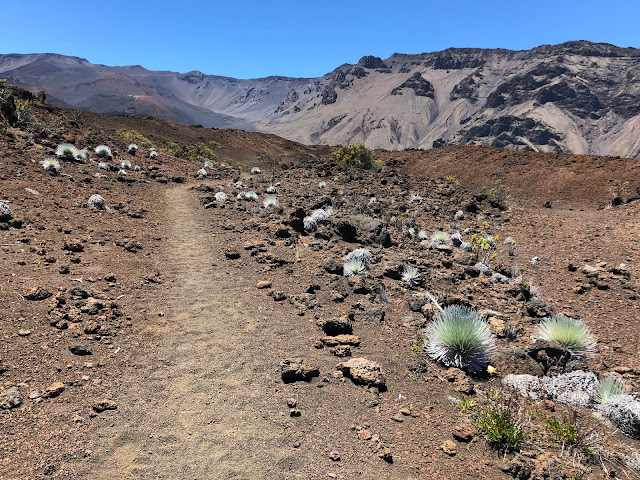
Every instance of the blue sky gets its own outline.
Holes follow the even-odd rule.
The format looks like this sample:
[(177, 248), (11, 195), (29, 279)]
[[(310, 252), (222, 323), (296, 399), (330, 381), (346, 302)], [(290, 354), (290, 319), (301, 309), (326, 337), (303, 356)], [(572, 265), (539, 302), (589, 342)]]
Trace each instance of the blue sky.
[(361, 56), (370, 54), (385, 58), (394, 53), (416, 53), (436, 51), (451, 47), (468, 47), (526, 49), (542, 44), (551, 44), (580, 39), (611, 43), (624, 47), (640, 47), (640, 2), (636, 0), (582, 1), (566, 0), (527, 2), (518, 0), (504, 1), (366, 1), (354, 0), (332, 1), (210, 1), (62, 0), (4, 0), (2, 7), (3, 24), (0, 30), (0, 53), (50, 52), (83, 57), (94, 63), (113, 65), (139, 64), (148, 69), (180, 71), (200, 70), (205, 73), (245, 78), (279, 75), (302, 77), (320, 76), (345, 63), (355, 63)]

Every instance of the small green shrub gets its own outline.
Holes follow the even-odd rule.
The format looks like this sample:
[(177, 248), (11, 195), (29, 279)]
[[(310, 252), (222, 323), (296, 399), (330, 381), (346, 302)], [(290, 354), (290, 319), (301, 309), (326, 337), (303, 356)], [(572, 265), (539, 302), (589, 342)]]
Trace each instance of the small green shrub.
[(577, 413), (574, 411), (570, 416), (567, 412), (563, 412), (560, 418), (553, 417), (545, 420), (547, 431), (553, 435), (558, 442), (562, 443), (563, 447), (568, 447), (579, 450), (585, 456), (591, 456), (597, 454), (597, 450), (588, 442), (582, 430), (578, 425), (577, 420)]
[(465, 413), (469, 413), (472, 412), (476, 405), (476, 404), (475, 400), (471, 397), (465, 397), (457, 406), (461, 411)]
[(525, 433), (519, 424), (517, 417), (510, 405), (489, 404), (480, 409), (473, 415), (471, 420), (473, 425), (477, 427), (484, 435), (491, 446), (498, 449), (506, 451), (519, 450), (525, 439)]
[(509, 187), (503, 184), (498, 179), (491, 188), (484, 189), (488, 199), (492, 206), (501, 210), (506, 210), (509, 205), (509, 200), (511, 196)]
[(411, 351), (418, 353), (422, 352), (423, 351), (425, 342), (423, 337), (418, 337), (411, 345), (410, 347)]
[(333, 161), (346, 167), (370, 170), (379, 169), (379, 164), (375, 161), (375, 156), (372, 150), (365, 147), (364, 143), (342, 147), (332, 153), (331, 157)]
[(119, 129), (116, 131), (117, 135), (118, 135), (127, 140), (138, 145), (139, 146), (153, 148), (154, 144), (147, 138), (135, 130)]
[(164, 149), (166, 153), (175, 157), (198, 162), (209, 160), (213, 162), (218, 162), (218, 157), (211, 147), (215, 147), (218, 142), (209, 142), (209, 144), (202, 143), (192, 144), (184, 144), (176, 142), (167, 142)]

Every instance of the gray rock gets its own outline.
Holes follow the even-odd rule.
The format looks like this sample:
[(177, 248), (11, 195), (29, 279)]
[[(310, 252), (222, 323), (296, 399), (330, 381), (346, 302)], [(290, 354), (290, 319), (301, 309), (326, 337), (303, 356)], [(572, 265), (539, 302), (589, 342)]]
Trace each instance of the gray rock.
[(457, 232), (451, 236), (452, 245), (455, 247), (460, 247), (463, 243), (462, 237), (460, 233), (458, 232)]
[(97, 413), (101, 413), (107, 410), (116, 410), (117, 408), (117, 404), (111, 400), (105, 399), (107, 400), (102, 400), (93, 404), (92, 409)]
[(0, 202), (0, 222), (8, 222), (13, 218), (12, 215), (11, 208), (6, 203), (2, 202)]
[(634, 438), (640, 439), (640, 403), (636, 398), (631, 395), (620, 395), (612, 397), (597, 407), (600, 412), (614, 423), (620, 430)]
[(355, 312), (352, 314), (355, 321), (359, 321), (370, 322), (376, 324), (384, 324), (386, 312), (380, 307), (375, 307), (370, 309), (365, 312)]
[(0, 394), (0, 409), (9, 409), (19, 407), (22, 403), (21, 397), (16, 389), (10, 389)]
[(52, 296), (52, 293), (42, 287), (36, 287), (28, 291), (24, 296), (24, 298), (31, 301), (40, 301), (48, 298)]
[(471, 252), (473, 248), (472, 244), (468, 242), (462, 242), (459, 247), (460, 249), (464, 251)]
[(92, 355), (92, 351), (90, 347), (87, 345), (74, 345), (69, 347), (69, 350), (75, 355), (84, 356), (88, 355)]
[(455, 213), (454, 218), (457, 221), (463, 220), (465, 217), (464, 212), (461, 210), (459, 210)]
[(526, 353), (543, 367), (545, 372), (552, 367), (566, 368), (567, 362), (571, 359), (571, 353), (563, 346), (561, 344), (544, 340), (536, 340), (533, 344), (526, 349)]
[(94, 294), (93, 290), (89, 287), (84, 285), (80, 285), (74, 287), (69, 290), (69, 295), (77, 299), (86, 299), (93, 296)]
[(593, 393), (598, 383), (596, 375), (592, 372), (586, 372), (580, 370), (551, 377), (543, 377), (542, 381), (545, 392), (549, 398), (557, 402), (571, 405), (586, 406), (590, 404)]
[(474, 268), (480, 272), (482, 274), (486, 276), (490, 276), (491, 275), (491, 271), (490, 267), (486, 264), (482, 262), (479, 262), (474, 265)]
[(297, 381), (309, 381), (310, 379), (319, 375), (319, 369), (315, 367), (311, 367), (305, 364), (303, 359), (299, 358), (295, 358), (293, 359), (286, 359), (281, 362), (280, 366), (282, 379), (285, 383), (289, 383)]
[(494, 273), (491, 277), (491, 282), (495, 284), (508, 284), (510, 280), (506, 276), (499, 273)]
[(414, 312), (420, 312), (422, 307), (429, 302), (428, 298), (423, 294), (414, 294), (407, 299), (407, 303), (410, 310)]
[(520, 348), (515, 347), (502, 350), (493, 356), (491, 363), (497, 370), (498, 374), (524, 374), (536, 376), (542, 376), (544, 373), (542, 366), (529, 356)]
[(519, 395), (537, 400), (542, 399), (542, 384), (540, 378), (532, 375), (524, 374), (509, 374), (503, 379), (503, 383), (516, 391)]
[(89, 198), (88, 202), (88, 206), (91, 208), (98, 210), (105, 210), (106, 206), (105, 200), (102, 196), (98, 194), (94, 194)]
[(327, 335), (334, 336), (342, 334), (351, 334), (353, 330), (352, 324), (350, 319), (346, 315), (345, 316), (327, 319), (322, 319), (317, 322), (318, 326), (322, 328)]

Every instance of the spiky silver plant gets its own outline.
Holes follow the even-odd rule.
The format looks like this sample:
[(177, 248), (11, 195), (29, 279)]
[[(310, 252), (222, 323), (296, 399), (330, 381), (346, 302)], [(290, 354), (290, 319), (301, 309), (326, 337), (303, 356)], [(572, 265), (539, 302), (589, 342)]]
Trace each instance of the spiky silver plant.
[(571, 318), (561, 314), (555, 314), (545, 320), (538, 325), (532, 338), (555, 342), (561, 344), (575, 356), (588, 356), (594, 353), (596, 346), (596, 342), (584, 321), (577, 319)]
[(593, 396), (593, 399), (596, 403), (601, 404), (613, 397), (627, 394), (624, 384), (617, 379), (609, 377), (599, 382), (595, 389)]
[(103, 162), (99, 162), (98, 165), (99, 168), (105, 170), (110, 170), (110, 168), (108, 164)]
[(95, 151), (99, 158), (110, 158), (113, 156), (109, 147), (105, 145), (100, 145), (95, 148)]
[(74, 159), (79, 162), (84, 163), (86, 162), (88, 158), (88, 154), (87, 150), (75, 150), (74, 155)]
[(273, 194), (277, 193), (277, 190), (275, 186), (271, 185), (270, 186), (266, 188), (265, 192), (269, 194)]
[(56, 159), (48, 158), (41, 162), (41, 164), (45, 170), (46, 170), (53, 173), (58, 173), (60, 169), (60, 164)]
[(318, 187), (321, 188), (325, 188), (326, 186), (326, 182), (322, 181), (318, 183)]
[(118, 174), (117, 172), (118, 177), (123, 177), (127, 176), (127, 174), (126, 170), (122, 169), (119, 169)]
[(157, 151), (155, 149), (151, 148), (149, 154), (150, 158), (152, 159), (156, 159), (157, 157)]
[(426, 330), (427, 343), (426, 350), (430, 357), (446, 366), (460, 368), (475, 372), (484, 371), (488, 364), (488, 358), (495, 350), (495, 340), (488, 325), (477, 311), (465, 306), (453, 305), (444, 308), (436, 317), (434, 321)]
[(346, 262), (343, 266), (343, 275), (347, 277), (359, 275), (365, 275), (367, 267), (362, 260), (353, 258)]
[(375, 197), (371, 197), (369, 200), (369, 204), (372, 205), (377, 203), (377, 198)]
[(131, 162), (128, 160), (122, 160), (121, 163), (121, 168), (124, 170), (130, 170), (131, 168)]
[(419, 284), (420, 280), (420, 275), (417, 268), (410, 266), (406, 266), (402, 274), (402, 280), (408, 283), (410, 287), (414, 287)]
[(250, 173), (253, 174), (259, 174), (261, 173), (261, 169), (257, 166), (252, 168)]
[(279, 202), (275, 196), (267, 196), (264, 201), (263, 204), (264, 208), (274, 208), (279, 206)]
[(303, 218), (303, 225), (305, 232), (309, 233), (314, 232), (317, 230), (317, 221), (311, 216), (307, 216)]
[(245, 199), (251, 201), (257, 201), (258, 199), (258, 194), (254, 191), (247, 191), (245, 195)]
[(214, 196), (215, 200), (220, 203), (224, 203), (228, 198), (227, 194), (224, 192), (217, 192)]
[(371, 252), (367, 249), (361, 248), (357, 248), (348, 254), (343, 260), (348, 263), (353, 260), (359, 261), (366, 267), (370, 266), (372, 259)]
[(431, 245), (449, 245), (451, 244), (451, 240), (449, 235), (445, 232), (441, 230), (437, 230), (439, 231), (434, 232), (432, 236), (431, 237)]
[(138, 150), (138, 146), (137, 145), (132, 143), (128, 145), (128, 153), (135, 156)]
[(329, 217), (329, 214), (326, 210), (322, 209), (317, 209), (312, 212), (311, 217), (319, 224), (323, 223), (327, 221)]
[(76, 149), (73, 144), (67, 143), (63, 143), (57, 146), (55, 153), (59, 159), (65, 159), (70, 160), (74, 159), (75, 151), (76, 153)]
[(428, 240), (429, 240), (429, 236), (427, 232), (424, 230), (419, 230), (418, 233), (418, 237), (421, 241)]

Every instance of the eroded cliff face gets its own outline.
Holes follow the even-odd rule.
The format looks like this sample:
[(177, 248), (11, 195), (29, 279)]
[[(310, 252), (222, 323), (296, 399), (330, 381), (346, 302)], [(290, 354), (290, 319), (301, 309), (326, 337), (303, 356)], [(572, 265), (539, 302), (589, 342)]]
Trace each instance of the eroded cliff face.
[(271, 133), (304, 143), (341, 144), (364, 142), (370, 147), (392, 149), (429, 148), (452, 144), (473, 144), (510, 147), (525, 150), (555, 151), (635, 157), (640, 155), (640, 50), (581, 41), (539, 47), (526, 51), (457, 49), (414, 55), (393, 54), (388, 60), (366, 55), (355, 65), (343, 65), (323, 77), (310, 79), (277, 77), (243, 80), (191, 72), (185, 74), (149, 71), (141, 67), (107, 67), (76, 58), (57, 55), (0, 55), (0, 76), (19, 86), (45, 89), (51, 102), (105, 113), (150, 114), (181, 123), (190, 123), (213, 127), (234, 127)]

